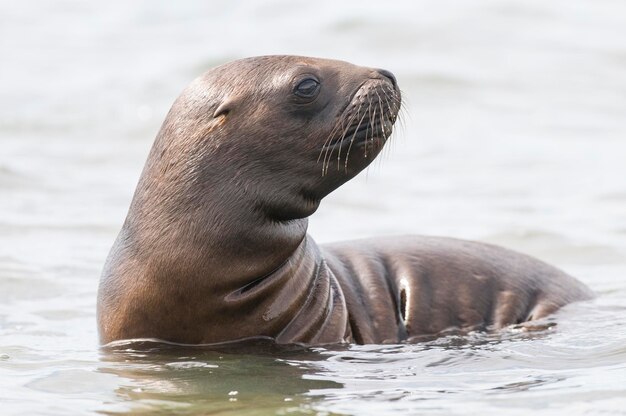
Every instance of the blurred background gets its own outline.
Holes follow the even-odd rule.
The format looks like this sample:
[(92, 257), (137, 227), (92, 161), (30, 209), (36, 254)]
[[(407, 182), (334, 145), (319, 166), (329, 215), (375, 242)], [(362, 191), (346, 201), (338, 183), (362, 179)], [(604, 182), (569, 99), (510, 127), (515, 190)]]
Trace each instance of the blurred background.
[[(216, 412), (220, 414), (299, 413), (383, 414), (387, 411), (462, 414), (472, 410), (585, 414), (605, 411), (623, 415), (626, 402), (626, 193), (626, 3), (615, 0), (507, 0), (362, 2), (358, 1), (119, 1), (97, 2), (32, 0), (0, 3), (0, 397), (3, 414), (178, 413)], [(188, 82), (211, 67), (238, 58), (267, 54), (296, 54), (338, 59), (394, 71), (403, 92), (406, 113), (386, 151), (367, 171), (329, 196), (311, 219), (309, 233), (319, 242), (391, 234), (415, 233), (454, 236), (498, 243), (542, 258), (579, 277), (601, 295), (594, 303), (573, 307), (558, 333), (528, 343), (526, 339), (501, 340), (480, 340), (388, 348), (353, 347), (343, 351), (320, 350), (300, 356), (216, 355), (112, 356), (99, 351), (95, 323), (95, 298), (101, 266), (123, 221), (148, 150), (171, 103)]]

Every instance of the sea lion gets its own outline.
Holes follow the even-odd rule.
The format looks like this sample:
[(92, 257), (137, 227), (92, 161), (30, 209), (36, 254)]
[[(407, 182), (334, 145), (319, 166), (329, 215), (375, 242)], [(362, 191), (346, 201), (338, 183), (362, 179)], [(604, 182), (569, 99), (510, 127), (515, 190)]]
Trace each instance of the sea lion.
[(359, 241), (319, 246), (307, 234), (307, 218), (317, 210), (321, 199), (364, 169), (378, 154), (389, 137), (400, 108), (401, 96), (395, 77), (388, 71), (356, 66), (345, 62), (292, 56), (265, 56), (236, 61), (214, 68), (192, 82), (175, 101), (158, 134), (138, 184), (124, 225), (107, 259), (101, 279), (98, 298), (98, 320), (101, 343), (127, 339), (152, 338), (183, 344), (207, 344), (257, 337), (271, 337), (278, 343), (324, 344), (350, 342), (363, 343), (398, 342), (449, 328), (494, 328), (543, 317), (570, 302), (591, 297), (587, 287), (562, 272), (535, 259), (490, 245), (433, 237), (408, 237)]

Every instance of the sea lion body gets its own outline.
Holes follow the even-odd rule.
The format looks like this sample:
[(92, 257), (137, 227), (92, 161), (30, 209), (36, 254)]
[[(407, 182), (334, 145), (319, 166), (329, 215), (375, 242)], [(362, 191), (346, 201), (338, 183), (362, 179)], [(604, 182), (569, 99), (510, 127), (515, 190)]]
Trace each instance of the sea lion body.
[(308, 344), (397, 342), (452, 327), (496, 327), (544, 316), (569, 302), (589, 298), (590, 292), (576, 280), (537, 260), (493, 246), (448, 239), (409, 237), (340, 243), (320, 247), (306, 234), (308, 217), (316, 211), (322, 198), (359, 173), (377, 156), (390, 134), (402, 101), (395, 78), (387, 71), (356, 66), (345, 62), (290, 56), (267, 56), (236, 61), (210, 70), (187, 87), (171, 108), (148, 157), (125, 222), (105, 264), (98, 293), (98, 320), (101, 343), (127, 339), (152, 338), (187, 344), (208, 344), (261, 336), (274, 338), (278, 343), (301, 343)]
[(351, 324), (351, 341), (359, 343), (382, 343), (416, 339), (423, 335), (433, 335), (452, 328), (481, 330), (501, 328), (505, 326), (543, 318), (569, 303), (591, 297), (591, 292), (582, 284), (562, 271), (531, 257), (494, 245), (442, 237), (422, 236), (403, 236), (342, 242), (322, 246), (325, 260), (340, 283), (347, 306)]

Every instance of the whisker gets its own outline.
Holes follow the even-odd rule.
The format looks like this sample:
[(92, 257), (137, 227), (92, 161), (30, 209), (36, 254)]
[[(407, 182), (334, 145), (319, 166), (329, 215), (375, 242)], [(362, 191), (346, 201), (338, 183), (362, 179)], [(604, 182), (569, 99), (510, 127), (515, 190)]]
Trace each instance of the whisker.
[[(324, 176), (328, 171), (328, 170), (334, 149), (333, 148), (335, 144), (339, 143), (338, 157), (340, 157), (341, 150), (340, 146), (349, 128), (352, 121), (356, 116), (352, 115), (344, 128), (345, 118), (340, 118), (341, 124), (337, 123), (336, 127), (333, 132), (329, 137), (325, 145), (326, 147), (322, 166), (323, 174)], [(337, 138), (333, 137), (338, 130), (343, 128), (343, 132), (341, 136)]]
[[(335, 134), (343, 125), (343, 119), (340, 118), (335, 124), (328, 137), (323, 144), (321, 148), (320, 153), (318, 156), (317, 162), (319, 163), (325, 150), (328, 151), (328, 147), (327, 147), (331, 141), (332, 141)], [(322, 165), (322, 174), (324, 170), (324, 162)], [(325, 156), (324, 159), (325, 161)]]
[[(357, 112), (352, 115), (346, 124), (346, 126), (341, 137), (336, 143), (338, 142), (337, 168), (338, 171), (340, 168), (341, 153), (341, 149), (342, 145), (347, 133), (351, 126), (353, 121), (359, 116), (361, 110), (360, 106), (357, 110)], [(329, 156), (327, 167), (327, 170), (330, 164), (330, 158)], [(331, 151), (331, 155), (332, 157), (332, 153)]]
[(323, 144), (322, 149), (319, 156), (318, 157), (318, 163), (322, 155), (323, 151), (327, 145), (328, 143), (332, 141), (335, 134), (339, 129), (343, 127), (343, 119), (339, 118), (335, 124), (328, 137)]
[[(374, 131), (373, 126), (374, 126), (373, 121), (375, 117), (375, 111), (373, 116), (372, 114), (372, 102), (371, 97), (368, 96), (369, 100), (368, 101), (368, 113), (369, 117), (368, 119), (370, 123), (370, 127), (369, 131), (366, 131), (366, 135), (364, 145), (364, 157), (367, 158), (368, 152), (367, 154), (368, 142), (368, 135), (371, 134), (373, 140)], [(372, 153), (373, 151), (373, 142), (372, 144)]]
[(383, 116), (384, 112), (382, 105), (382, 99), (377, 89), (375, 92), (378, 98), (378, 102), (380, 111), (380, 117), (383, 134), (386, 138), (387, 136), (384, 120)]
[(347, 151), (346, 156), (344, 167), (344, 170), (347, 174), (347, 169), (350, 151), (357, 133), (365, 117), (366, 114), (365, 111), (357, 126), (354, 133), (351, 138), (349, 146)]
[[(337, 142), (334, 139), (335, 133), (343, 129), (344, 119), (342, 118), (336, 124), (328, 138), (324, 144), (320, 153), (320, 158), (323, 152), (324, 156), (322, 166), (322, 177), (327, 173), (327, 162), (332, 156), (333, 149), (332, 148), (333, 142)], [(345, 129), (343, 134), (345, 135)], [(328, 154), (330, 149), (330, 155)]]

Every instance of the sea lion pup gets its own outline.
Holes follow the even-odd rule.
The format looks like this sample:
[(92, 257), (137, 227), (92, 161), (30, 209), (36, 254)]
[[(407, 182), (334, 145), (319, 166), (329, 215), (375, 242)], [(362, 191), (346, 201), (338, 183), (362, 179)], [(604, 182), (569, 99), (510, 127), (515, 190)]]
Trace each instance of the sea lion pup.
[(99, 287), (98, 304), (99, 331), (102, 344), (124, 339), (153, 338), (183, 344), (206, 344), (264, 336), (281, 343), (323, 344), (349, 342), (364, 343), (398, 342), (423, 334), (434, 334), (451, 327), (472, 328), (495, 328), (543, 317), (567, 303), (591, 297), (587, 288), (561, 271), (532, 258), (494, 246), (451, 239), (420, 236), (356, 241), (319, 246), (307, 234), (307, 217), (315, 212), (323, 198), (362, 170), (378, 155), (390, 134), (402, 101), (395, 77), (387, 71), (356, 66), (345, 62), (290, 56), (266, 56), (235, 61), (210, 70), (185, 89), (168, 114), (149, 155), (124, 224), (106, 262)]

